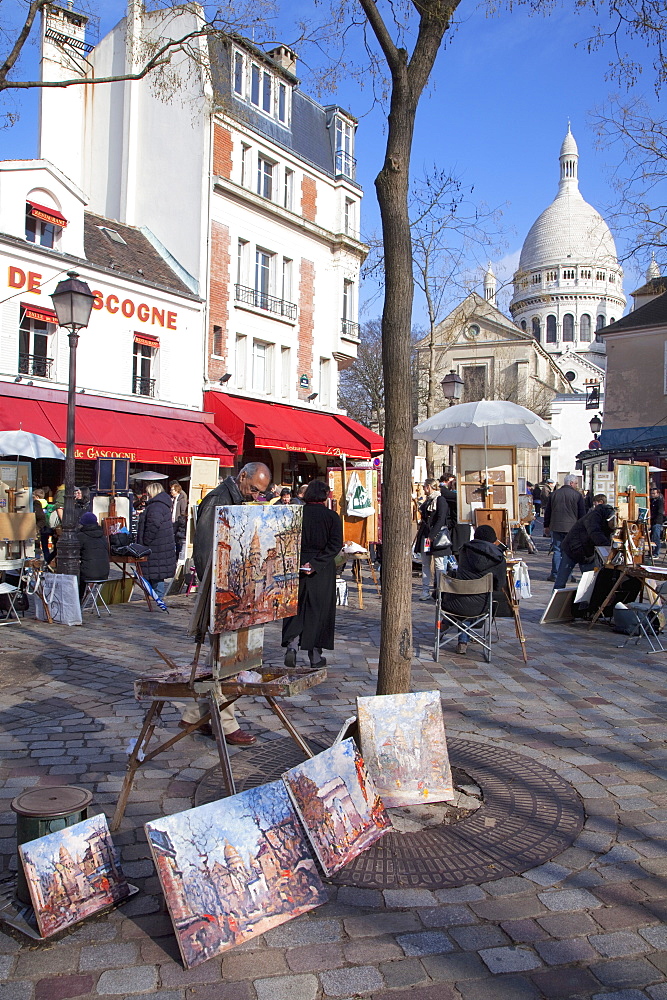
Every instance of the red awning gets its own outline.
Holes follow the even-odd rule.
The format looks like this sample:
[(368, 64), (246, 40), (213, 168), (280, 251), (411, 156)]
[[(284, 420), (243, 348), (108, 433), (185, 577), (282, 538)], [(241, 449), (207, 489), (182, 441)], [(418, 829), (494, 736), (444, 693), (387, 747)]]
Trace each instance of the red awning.
[(160, 342), (158, 337), (148, 334), (138, 332), (134, 332), (134, 342), (141, 345), (151, 347), (155, 349), (159, 348)]
[(349, 417), (341, 415), (336, 415), (336, 420), (341, 423), (364, 441), (368, 446), (371, 455), (378, 455), (384, 453), (384, 438), (380, 435)]
[(25, 317), (29, 319), (33, 319), (57, 325), (58, 321), (55, 311), (28, 303), (22, 302), (21, 307), (25, 313)]
[[(244, 438), (246, 431), (252, 435), (255, 447), (329, 455), (345, 455), (351, 458), (369, 458), (373, 450), (365, 436), (373, 434), (354, 422), (334, 415), (280, 404), (237, 397), (208, 391), (205, 395), (205, 407), (216, 415), (216, 422), (225, 435), (235, 441), (239, 452), (244, 451)], [(355, 427), (366, 434), (356, 433)], [(376, 434), (372, 436), (381, 441)]]
[[(128, 413), (76, 405), (76, 458), (93, 460), (102, 457), (128, 458), (134, 462), (157, 463), (167, 465), (188, 465), (192, 456), (216, 457), (226, 466), (234, 465), (234, 457), (219, 431), (213, 425), (190, 419), (173, 418), (143, 413)], [(0, 429), (11, 429), (21, 426), (22, 430), (43, 435), (61, 448), (65, 448), (67, 408), (65, 404), (12, 397), (0, 396)]]
[(35, 217), (52, 224), (63, 228), (68, 225), (68, 220), (58, 211), (49, 207), (41, 205), (31, 201), (26, 202), (30, 207), (30, 214)]

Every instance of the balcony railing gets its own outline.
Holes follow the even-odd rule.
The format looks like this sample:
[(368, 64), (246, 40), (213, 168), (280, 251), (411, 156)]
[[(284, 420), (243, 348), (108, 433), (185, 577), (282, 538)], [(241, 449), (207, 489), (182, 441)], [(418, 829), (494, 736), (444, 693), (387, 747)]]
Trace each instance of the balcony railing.
[(354, 339), (359, 339), (360, 332), (360, 328), (359, 324), (348, 319), (342, 318), (341, 321), (341, 332), (343, 336)]
[(51, 378), (51, 368), (54, 359), (36, 355), (20, 353), (18, 370), (19, 374), (47, 378)]
[(140, 376), (133, 376), (133, 394), (154, 397), (155, 393), (155, 384), (156, 380), (153, 378), (148, 378)]
[(297, 304), (284, 300), (247, 286), (235, 284), (235, 295), (236, 301), (264, 310), (274, 315), (291, 320), (295, 320), (297, 316)]
[(356, 175), (356, 159), (348, 153), (341, 149), (335, 151), (335, 171), (336, 175), (342, 175), (354, 180)]

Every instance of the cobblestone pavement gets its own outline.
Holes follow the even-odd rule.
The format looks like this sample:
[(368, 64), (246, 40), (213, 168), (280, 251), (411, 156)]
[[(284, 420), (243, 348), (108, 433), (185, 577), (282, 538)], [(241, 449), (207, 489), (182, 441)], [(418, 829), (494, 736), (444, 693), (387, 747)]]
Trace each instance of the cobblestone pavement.
[[(619, 639), (603, 625), (588, 633), (581, 625), (538, 626), (549, 589), (546, 554), (529, 557), (534, 597), (522, 605), (530, 662), (524, 666), (509, 622), (502, 622), (490, 665), (472, 650), (465, 659), (445, 652), (436, 666), (431, 657), (433, 605), (415, 602), (414, 689), (440, 689), (448, 734), (510, 748), (555, 769), (577, 789), (587, 810), (585, 827), (573, 845), (548, 863), (516, 877), (448, 890), (411, 889), (384, 891), (337, 888), (326, 905), (187, 972), (183, 970), (143, 831), (144, 821), (191, 807), (197, 782), (218, 761), (209, 740), (191, 736), (139, 772), (121, 830), (115, 836), (127, 875), (142, 891), (121, 908), (83, 923), (51, 944), (38, 945), (0, 931), (0, 1000), (54, 1000), (145, 995), (165, 1000), (308, 1000), (358, 997), (430, 1000), (518, 1000), (574, 998), (609, 1000), (667, 1000), (667, 824), (667, 686), (664, 655), (647, 656), (642, 648), (617, 649)], [(96, 809), (112, 813), (123, 775), (128, 741), (136, 733), (143, 709), (132, 697), (132, 679), (155, 661), (152, 645), (189, 659), (193, 647), (184, 634), (190, 599), (177, 598), (169, 616), (148, 613), (142, 601), (114, 608), (112, 618), (87, 615), (83, 628), (48, 626), (26, 618), (22, 627), (0, 628), (0, 749), (3, 758), (0, 827), (1, 867), (15, 866), (12, 797), (31, 786), (73, 783), (92, 789)], [(378, 656), (379, 601), (367, 586), (363, 612), (356, 608), (356, 592), (350, 587), (350, 607), (339, 610), (337, 644), (326, 683), (287, 704), (288, 713), (308, 736), (330, 738), (353, 711), (356, 695), (374, 693)], [(241, 706), (245, 722), (261, 739), (274, 738), (279, 725), (263, 703), (249, 700)], [(267, 661), (279, 662), (278, 628), (267, 628)], [(174, 734), (178, 713), (171, 708), (158, 735)]]

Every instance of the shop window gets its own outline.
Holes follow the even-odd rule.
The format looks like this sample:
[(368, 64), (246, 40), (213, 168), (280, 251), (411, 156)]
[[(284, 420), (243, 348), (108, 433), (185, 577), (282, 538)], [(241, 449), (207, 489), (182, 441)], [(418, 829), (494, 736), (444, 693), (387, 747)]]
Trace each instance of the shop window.
[(553, 314), (546, 317), (546, 343), (557, 343), (557, 333), (556, 318)]
[(53, 340), (56, 330), (56, 325), (42, 320), (29, 317), (27, 308), (22, 310), (19, 332), (19, 342), (18, 373), (29, 377), (52, 378), (53, 354)]
[(580, 321), (580, 342), (591, 342), (591, 317), (587, 314), (582, 314)]
[(574, 342), (574, 318), (572, 314), (568, 313), (563, 316), (563, 342)]

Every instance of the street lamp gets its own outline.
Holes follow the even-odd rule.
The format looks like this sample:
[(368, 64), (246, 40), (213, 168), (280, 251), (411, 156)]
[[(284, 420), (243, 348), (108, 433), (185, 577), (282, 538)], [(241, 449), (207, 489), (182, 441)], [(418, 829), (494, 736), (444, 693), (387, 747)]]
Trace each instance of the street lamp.
[(602, 425), (602, 420), (599, 414), (594, 416), (590, 419), (589, 424), (591, 431), (595, 436), (600, 433)]
[(453, 370), (452, 369), (440, 382), (444, 396), (448, 400), (450, 405), (459, 401), (462, 395), (464, 384), (464, 380)]
[(79, 330), (88, 326), (93, 305), (94, 297), (87, 283), (81, 280), (76, 272), (68, 272), (68, 278), (60, 282), (51, 296), (59, 325), (69, 331), (69, 362), (67, 427), (65, 469), (65, 495), (61, 537), (58, 543), (57, 569), (59, 573), (79, 576), (79, 549), (76, 532), (74, 497), (75, 483), (75, 404), (76, 382), (76, 353), (79, 336)]

